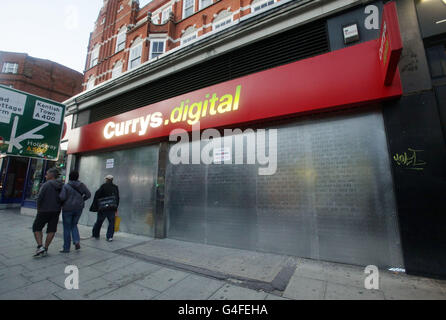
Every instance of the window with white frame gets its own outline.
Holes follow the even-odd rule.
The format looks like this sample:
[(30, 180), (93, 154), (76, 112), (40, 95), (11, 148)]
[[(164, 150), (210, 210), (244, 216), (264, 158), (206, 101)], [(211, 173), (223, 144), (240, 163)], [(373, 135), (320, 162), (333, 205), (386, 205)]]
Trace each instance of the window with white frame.
[(142, 40), (139, 38), (135, 40), (130, 49), (129, 66), (129, 70), (134, 68), (140, 65), (141, 64), (142, 46)]
[(8, 73), (17, 74), (18, 72), (18, 63), (6, 62), (4, 64), (3, 62), (2, 73)]
[(152, 23), (157, 24), (159, 24), (159, 16), (158, 14), (154, 16), (153, 15), (151, 19)]
[(254, 12), (262, 10), (269, 6), (274, 4), (275, 2), (275, 0), (254, 0), (251, 5), (252, 8)]
[(192, 15), (194, 13), (195, 9), (195, 1), (193, 0), (183, 0), (183, 19), (188, 17)]
[(161, 39), (156, 39), (158, 40), (152, 39), (154, 40), (151, 40), (150, 59), (156, 58), (157, 57), (165, 52), (165, 40)]
[(221, 30), (230, 26), (233, 21), (232, 13), (229, 11), (225, 10), (221, 12), (215, 17), (213, 24), (213, 30)]
[(181, 45), (183, 45), (191, 42), (197, 38), (197, 32), (195, 32), (195, 33), (183, 36), (181, 39)]
[(90, 64), (90, 68), (94, 67), (98, 62), (99, 52), (100, 46), (98, 45), (96, 45), (92, 51), (91, 54)]
[(115, 78), (122, 74), (122, 67), (123, 65), (121, 61), (117, 61), (113, 67), (112, 72), (112, 78)]
[(228, 27), (232, 22), (232, 15), (231, 17), (218, 21), (213, 24), (213, 29), (216, 30), (221, 30)]
[(213, 0), (199, 0), (199, 8), (200, 10), (209, 6), (213, 3)]
[(88, 81), (87, 84), (86, 90), (88, 90), (94, 87), (95, 84), (95, 80), (94, 76), (91, 76)]
[(116, 51), (114, 52), (118, 52), (124, 49), (125, 48), (126, 36), (126, 29), (124, 26), (119, 32), (117, 37), (116, 46)]
[(163, 24), (167, 22), (169, 18), (170, 14), (172, 11), (172, 7), (168, 7), (168, 8), (162, 11), (161, 25), (162, 24)]

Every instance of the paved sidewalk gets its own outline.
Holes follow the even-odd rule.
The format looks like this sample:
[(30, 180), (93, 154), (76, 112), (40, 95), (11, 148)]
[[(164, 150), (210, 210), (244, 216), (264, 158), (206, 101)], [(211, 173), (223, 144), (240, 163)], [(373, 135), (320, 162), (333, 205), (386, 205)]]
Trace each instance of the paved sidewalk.
[[(17, 210), (0, 210), (0, 300), (19, 299), (69, 299), (98, 300), (108, 299), (183, 299), (188, 300), (223, 299), (234, 300), (305, 299), (437, 299), (446, 300), (446, 281), (411, 276), (380, 270), (380, 290), (368, 290), (364, 288), (365, 273), (362, 267), (323, 262), (286, 256), (211, 246), (167, 239), (161, 240), (118, 232), (111, 243), (90, 238), (91, 227), (79, 226), (81, 237), (81, 250), (63, 254), (58, 252), (62, 246), (62, 227), (60, 223), (47, 257), (32, 258), (36, 246), (31, 229), (33, 217), (20, 215)], [(67, 290), (64, 284), (67, 276), (64, 272), (67, 265), (76, 265), (79, 269), (79, 290)], [(100, 234), (106, 234), (104, 228)]]

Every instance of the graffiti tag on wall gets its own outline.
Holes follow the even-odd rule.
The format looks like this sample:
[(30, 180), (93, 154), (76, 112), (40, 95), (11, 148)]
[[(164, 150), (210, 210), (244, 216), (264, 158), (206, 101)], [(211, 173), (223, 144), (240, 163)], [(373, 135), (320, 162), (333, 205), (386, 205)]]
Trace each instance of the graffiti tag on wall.
[(397, 165), (406, 168), (404, 169), (419, 170), (423, 170), (425, 165), (426, 165), (426, 162), (420, 159), (419, 158), (419, 153), (425, 151), (423, 150), (416, 150), (408, 147), (408, 151), (401, 154), (396, 153), (393, 157), (393, 158)]

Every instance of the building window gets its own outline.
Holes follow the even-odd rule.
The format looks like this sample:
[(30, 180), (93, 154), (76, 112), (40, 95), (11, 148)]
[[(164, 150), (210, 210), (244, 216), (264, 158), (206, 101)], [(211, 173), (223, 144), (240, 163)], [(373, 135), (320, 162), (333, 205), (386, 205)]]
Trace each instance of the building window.
[(17, 74), (18, 72), (18, 63), (5, 62), (3, 65), (2, 69), (2, 73), (8, 73)]
[(232, 17), (218, 21), (213, 25), (213, 29), (216, 30), (220, 29), (220, 30), (225, 28), (229, 26), (232, 22)]
[(159, 15), (154, 16), (156, 17), (152, 16), (152, 21), (151, 19), (152, 23), (157, 24), (159, 24)]
[(118, 10), (118, 12), (122, 11), (123, 9), (123, 5), (121, 4)]
[(190, 35), (184, 36), (182, 37), (181, 41), (181, 45), (184, 45), (191, 42), (197, 38), (197, 33), (195, 33)]
[(254, 12), (262, 10), (271, 5), (273, 5), (275, 1), (273, 0), (254, 0), (250, 7), (252, 7)]
[(93, 50), (91, 53), (90, 68), (94, 67), (98, 63), (99, 51), (100, 47), (98, 44)]
[(155, 58), (164, 53), (165, 47), (165, 40), (151, 40), (151, 48), (150, 59), (151, 59)]
[(192, 15), (194, 13), (195, 9), (195, 1), (193, 0), (183, 0), (183, 19), (188, 17)]
[(213, 24), (213, 30), (221, 30), (228, 27), (232, 24), (233, 20), (232, 13), (228, 10), (222, 10), (215, 18)]
[(125, 48), (126, 36), (126, 30), (124, 26), (119, 32), (117, 37), (116, 48), (116, 52), (118, 52), (124, 49)]
[(105, 22), (105, 16), (102, 20), (101, 24), (104, 24)]
[(129, 70), (134, 68), (140, 65), (141, 63), (142, 43), (141, 39), (139, 37), (133, 44), (130, 50), (129, 66)]
[(88, 90), (94, 87), (95, 84), (95, 80), (94, 76), (91, 76), (88, 81), (87, 84), (86, 90)]
[(199, 8), (200, 10), (209, 6), (213, 3), (213, 0), (199, 0)]
[(116, 62), (112, 70), (112, 78), (115, 78), (122, 74), (122, 63), (123, 62), (120, 61)]
[(172, 11), (172, 7), (168, 7), (168, 8), (162, 11), (161, 25), (162, 24), (163, 24), (167, 22), (169, 18), (170, 14)]

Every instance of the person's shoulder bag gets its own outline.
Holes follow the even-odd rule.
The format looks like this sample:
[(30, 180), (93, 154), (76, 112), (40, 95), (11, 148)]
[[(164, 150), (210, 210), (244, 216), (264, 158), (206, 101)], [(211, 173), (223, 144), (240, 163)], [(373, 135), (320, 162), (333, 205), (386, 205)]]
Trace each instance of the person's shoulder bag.
[(117, 209), (117, 202), (116, 197), (113, 193), (113, 195), (105, 197), (99, 198), (98, 197), (97, 202), (98, 212), (101, 211), (116, 211)]

